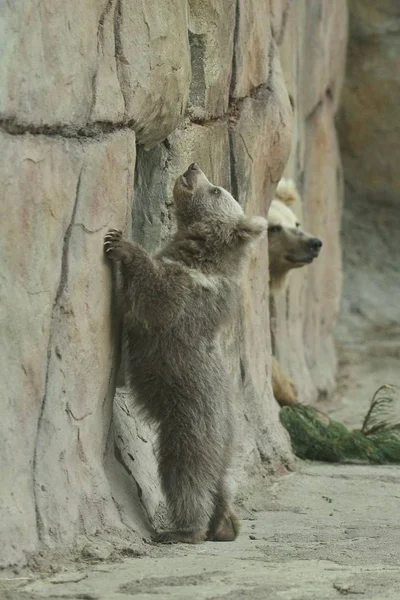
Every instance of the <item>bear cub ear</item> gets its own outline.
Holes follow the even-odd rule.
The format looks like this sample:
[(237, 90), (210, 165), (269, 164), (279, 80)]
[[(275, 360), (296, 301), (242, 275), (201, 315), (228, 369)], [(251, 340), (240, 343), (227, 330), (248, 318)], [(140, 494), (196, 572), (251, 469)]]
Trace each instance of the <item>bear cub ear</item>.
[(266, 219), (260, 216), (256, 217), (247, 217), (245, 216), (240, 218), (236, 225), (235, 232), (238, 238), (244, 241), (251, 241), (255, 240), (261, 236), (266, 233), (268, 227), (268, 223)]

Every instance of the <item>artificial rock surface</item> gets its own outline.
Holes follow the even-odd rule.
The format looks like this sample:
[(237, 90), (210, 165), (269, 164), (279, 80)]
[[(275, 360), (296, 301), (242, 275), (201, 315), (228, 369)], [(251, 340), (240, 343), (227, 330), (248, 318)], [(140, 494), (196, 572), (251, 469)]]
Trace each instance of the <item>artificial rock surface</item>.
[(387, 0), (377, 3), (370, 0), (352, 0), (349, 4), (350, 27), (346, 74), (338, 120), (338, 127), (344, 174), (345, 198), (342, 228), (343, 260), (344, 265), (343, 292), (337, 336), (341, 366), (341, 375), (336, 396), (341, 404), (334, 416), (354, 427), (359, 427), (377, 388), (384, 384), (400, 385), (399, 369), (400, 345), (400, 307), (398, 299), (400, 292), (400, 273), (399, 269), (400, 239), (398, 232), (400, 228), (400, 172), (398, 167), (400, 154), (398, 112), (400, 97), (400, 4), (394, 0)]
[(301, 402), (315, 402), (329, 393), (333, 389), (336, 366), (333, 335), (338, 311), (341, 288), (341, 274), (340, 227), (343, 191), (341, 163), (335, 126), (335, 120), (343, 77), (347, 34), (347, 6), (344, 0), (333, 2), (293, 2), (284, 15), (285, 28), (281, 34), (280, 53), (282, 68), (291, 100), (295, 110), (291, 154), (283, 175), (294, 180), (302, 198), (301, 205), (296, 204), (292, 207), (304, 229), (322, 240), (323, 246), (319, 257), (313, 264), (289, 273), (287, 288), (276, 296), (275, 339), (275, 352), (282, 366), (294, 381)]
[(369, 330), (370, 337), (384, 331), (388, 334), (397, 332), (400, 315), (398, 296), (400, 288), (400, 275), (398, 267), (398, 259), (400, 252), (400, 237), (395, 233), (400, 227), (400, 212), (399, 193), (400, 189), (398, 108), (400, 99), (400, 6), (395, 0), (378, 3), (354, 0), (350, 4), (350, 33), (346, 79), (343, 91), (343, 101), (339, 116), (339, 131), (344, 170), (346, 195), (346, 208), (344, 212), (343, 233), (346, 261), (342, 324), (345, 329)]
[[(230, 189), (249, 213), (265, 215), (282, 172), (295, 179), (303, 196), (304, 223), (323, 239), (328, 249), (314, 266), (293, 278), (276, 321), (280, 332), (279, 358), (298, 384), (303, 399), (314, 399), (331, 384), (335, 366), (331, 337), (340, 285), (340, 265), (337, 236), (341, 202), (339, 161), (333, 122), (343, 69), (342, 58), (346, 35), (346, 2), (325, 0), (287, 2), (169, 2), (116, 0), (69, 2), (55, 8), (50, 0), (38, 6), (31, 2), (2, 4), (0, 8), (0, 128), (3, 218), (1, 222), (0, 331), (3, 347), (0, 367), (2, 379), (0, 528), (1, 532), (0, 565), (23, 563), (45, 548), (67, 552), (92, 541), (101, 555), (112, 534), (132, 545), (149, 532), (149, 521), (162, 521), (163, 511), (154, 458), (154, 433), (137, 415), (132, 401), (121, 386), (115, 396), (119, 356), (119, 322), (111, 294), (112, 274), (101, 249), (107, 227), (118, 227), (153, 251), (173, 232), (172, 187), (175, 177), (196, 159), (212, 181)], [(236, 327), (225, 335), (227, 358), (231, 366), (238, 419), (238, 450), (233, 471), (241, 497), (266, 469), (281, 470), (292, 463), (290, 449), (271, 390), (267, 241), (258, 245), (243, 285), (243, 303)]]

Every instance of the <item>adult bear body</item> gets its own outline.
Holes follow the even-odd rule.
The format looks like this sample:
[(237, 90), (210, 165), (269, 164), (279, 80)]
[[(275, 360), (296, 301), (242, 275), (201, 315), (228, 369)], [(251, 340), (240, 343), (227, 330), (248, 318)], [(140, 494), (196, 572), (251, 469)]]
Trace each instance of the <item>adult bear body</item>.
[[(276, 308), (277, 302), (282, 301), (278, 296), (283, 292), (290, 271), (310, 264), (318, 257), (322, 244), (321, 240), (304, 231), (295, 214), (289, 206), (301, 200), (295, 185), (294, 181), (282, 178), (278, 184), (275, 197), (271, 204), (268, 214), (268, 241), (270, 284), (270, 299), (271, 333), (273, 352), (276, 352)], [(285, 373), (274, 354), (272, 360), (272, 385), (275, 398), (281, 406), (298, 404), (297, 391), (294, 384)]]

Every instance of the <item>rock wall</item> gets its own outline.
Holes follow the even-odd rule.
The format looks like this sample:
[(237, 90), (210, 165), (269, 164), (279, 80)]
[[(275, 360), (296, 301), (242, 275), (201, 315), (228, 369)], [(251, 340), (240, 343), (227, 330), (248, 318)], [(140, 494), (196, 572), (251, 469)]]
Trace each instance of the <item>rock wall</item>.
[(400, 252), (400, 236), (396, 234), (400, 226), (400, 172), (399, 168), (400, 142), (398, 115), (400, 96), (400, 4), (394, 0), (388, 0), (377, 3), (372, 0), (351, 0), (350, 5), (350, 32), (347, 73), (339, 122), (340, 141), (343, 157), (346, 191), (346, 204), (343, 223), (343, 239), (345, 254), (345, 281), (341, 323), (344, 335), (347, 329), (353, 329), (355, 336), (360, 329), (369, 328), (372, 335), (377, 335), (382, 328), (387, 334), (394, 333), (399, 324), (400, 316), (398, 297), (400, 289), (400, 274), (398, 263)]
[(276, 298), (276, 353), (282, 366), (295, 382), (301, 402), (314, 402), (323, 397), (333, 388), (336, 370), (336, 361), (333, 336), (341, 290), (340, 226), (342, 203), (342, 171), (335, 124), (344, 74), (347, 34), (347, 6), (345, 1), (311, 1), (293, 3), (285, 18), (286, 26), (281, 37), (280, 55), (287, 86), (295, 109), (292, 150), (284, 175), (295, 180), (302, 199), (301, 205), (293, 207), (304, 229), (323, 240), (323, 246), (319, 258), (311, 265), (290, 273), (287, 289)]
[[(157, 522), (162, 506), (155, 468), (152, 433), (137, 417), (130, 397), (121, 388), (114, 400), (119, 359), (119, 324), (111, 293), (112, 274), (102, 252), (103, 236), (109, 226), (120, 228), (153, 250), (173, 231), (172, 186), (175, 176), (196, 159), (212, 180), (230, 189), (249, 213), (266, 215), (274, 190), (289, 158), (287, 173), (295, 177), (303, 193), (305, 221), (326, 243), (325, 258), (292, 284), (285, 299), (286, 311), (278, 320), (284, 334), (280, 354), (291, 372), (299, 375), (310, 395), (329, 383), (335, 366), (330, 337), (339, 290), (338, 228), (340, 173), (333, 120), (340, 87), (346, 26), (346, 1), (179, 0), (160, 1), (76, 0), (55, 6), (53, 1), (0, 4), (0, 118), (2, 201), (6, 218), (1, 219), (0, 332), (4, 348), (0, 365), (2, 381), (0, 528), (1, 532), (0, 565), (16, 564), (42, 548), (76, 547), (94, 539), (101, 546), (112, 532), (132, 543), (148, 530), (149, 519)], [(291, 462), (290, 448), (271, 392), (267, 241), (258, 247), (243, 287), (243, 305), (236, 329), (226, 334), (226, 350), (232, 369), (239, 429), (235, 474), (242, 496), (265, 466), (275, 470)]]
[(340, 392), (344, 415), (350, 424), (358, 426), (374, 392), (381, 384), (390, 383), (400, 385), (399, 369), (400, 345), (400, 272), (399, 267), (400, 245), (400, 172), (399, 168), (400, 152), (399, 110), (400, 96), (400, 4), (395, 0), (376, 2), (372, 0), (351, 0), (349, 4), (350, 12), (350, 28), (346, 76), (338, 125), (345, 180), (345, 208), (343, 218), (344, 287), (337, 338), (341, 363)]

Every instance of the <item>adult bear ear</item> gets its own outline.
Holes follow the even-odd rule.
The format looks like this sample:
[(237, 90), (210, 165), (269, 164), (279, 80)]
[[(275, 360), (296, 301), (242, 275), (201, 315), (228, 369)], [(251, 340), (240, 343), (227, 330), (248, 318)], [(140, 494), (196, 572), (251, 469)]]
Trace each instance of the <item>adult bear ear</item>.
[(235, 234), (238, 239), (244, 241), (250, 242), (255, 240), (260, 237), (266, 233), (268, 227), (268, 223), (266, 219), (262, 217), (250, 217), (244, 216), (239, 219), (236, 225), (235, 230)]
[(282, 178), (279, 182), (276, 190), (275, 197), (283, 203), (287, 205), (291, 205), (297, 202), (300, 203), (301, 201), (300, 196), (298, 192), (295, 184), (293, 180), (289, 179)]

